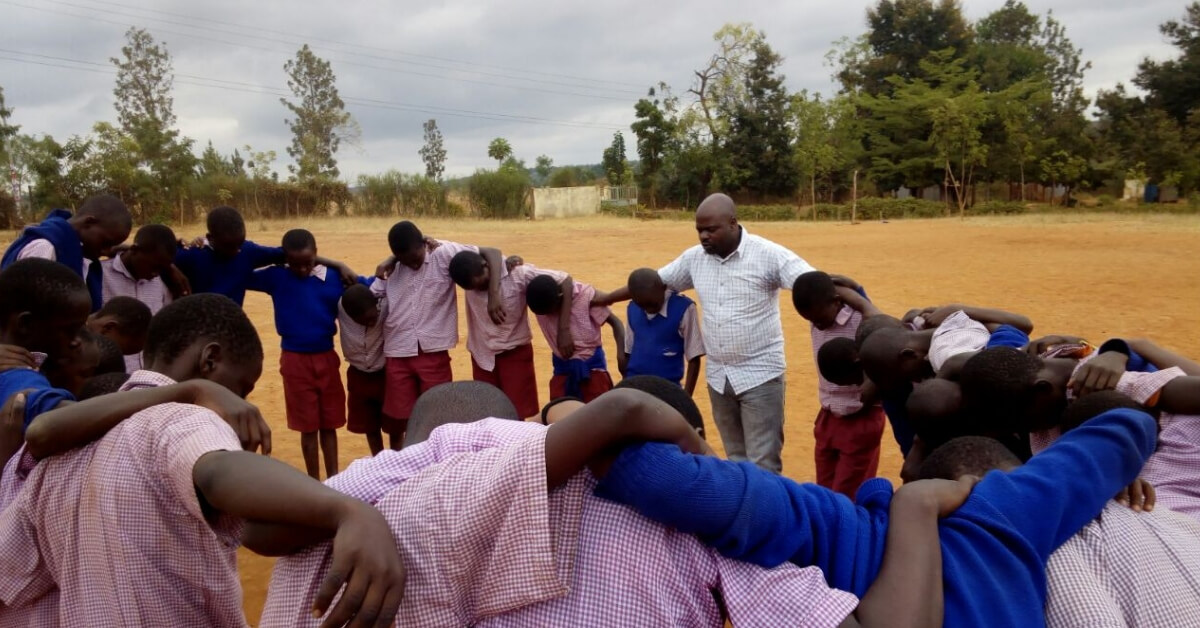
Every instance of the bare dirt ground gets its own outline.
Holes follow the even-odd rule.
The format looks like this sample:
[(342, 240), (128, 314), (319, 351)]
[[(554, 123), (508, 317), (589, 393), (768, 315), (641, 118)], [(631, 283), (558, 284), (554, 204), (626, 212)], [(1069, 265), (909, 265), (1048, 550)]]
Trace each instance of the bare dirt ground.
[[(847, 224), (768, 223), (746, 225), (750, 231), (791, 248), (818, 268), (851, 276), (862, 282), (877, 305), (897, 316), (912, 307), (958, 302), (1000, 307), (1028, 314), (1036, 324), (1035, 334), (1074, 333), (1098, 341), (1114, 335), (1147, 336), (1193, 357), (1200, 356), (1200, 291), (1196, 282), (1200, 265), (1200, 218), (1171, 216), (1038, 216), (1008, 218)], [(632, 268), (661, 266), (697, 241), (690, 222), (644, 221), (597, 217), (559, 221), (525, 222), (423, 219), (415, 221), (429, 236), (500, 248), (506, 254), (519, 254), (532, 264), (566, 271), (604, 291), (620, 286)], [(788, 293), (781, 294), (788, 363), (784, 472), (799, 481), (812, 481), (812, 423), (817, 411), (815, 374), (807, 323), (793, 313)], [(391, 219), (314, 219), (301, 225), (276, 222), (250, 224), (250, 238), (263, 244), (276, 244), (287, 227), (303, 226), (316, 233), (320, 254), (346, 261), (361, 274), (370, 274), (387, 252), (386, 235)], [(273, 425), (275, 456), (302, 469), (298, 434), (286, 430), (281, 383), (277, 370), (279, 350), (268, 297), (251, 294), (245, 307), (262, 335), (266, 349), (265, 374), (251, 398)], [(260, 613), (273, 561), (243, 551), (240, 561), (247, 617), (255, 623)], [(890, 433), (884, 436), (880, 475), (896, 480), (902, 460)], [(341, 467), (368, 453), (364, 439), (341, 432)], [(470, 363), (465, 347), (465, 318), (460, 316), (461, 343), (452, 353), (456, 377), (470, 377)], [(539, 382), (544, 400), (550, 373), (550, 353), (535, 330)], [(696, 398), (709, 423), (710, 440), (720, 441), (711, 423), (707, 397), (701, 385)], [(182, 236), (203, 235), (202, 224), (176, 228)], [(607, 352), (615, 355), (611, 336), (606, 336)]]

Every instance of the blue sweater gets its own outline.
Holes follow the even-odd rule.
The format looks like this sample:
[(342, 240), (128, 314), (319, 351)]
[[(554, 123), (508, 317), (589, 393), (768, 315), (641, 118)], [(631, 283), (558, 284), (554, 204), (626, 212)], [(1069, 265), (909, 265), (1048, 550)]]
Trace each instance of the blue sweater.
[[(1051, 553), (1098, 515), (1110, 498), (1135, 478), (1156, 444), (1157, 425), (1148, 414), (1116, 409), (1087, 422), (1013, 472), (988, 472), (959, 510), (939, 522), (944, 577), (945, 626), (986, 626), (1024, 628), (1044, 625), (1043, 609), (1046, 595), (1045, 566)], [(884, 550), (892, 489), (885, 479), (873, 479), (860, 487), (856, 503), (823, 487), (799, 483), (743, 463), (685, 454), (669, 444), (643, 444), (624, 450), (595, 494), (627, 504), (649, 518), (694, 535), (726, 556), (770, 567), (786, 562), (821, 567), (830, 585), (862, 596), (878, 574)]]
[(276, 247), (264, 247), (251, 241), (246, 241), (237, 255), (231, 258), (222, 258), (210, 247), (180, 250), (176, 255), (175, 264), (187, 278), (194, 293), (216, 293), (225, 295), (239, 305), (243, 305), (245, 293), (254, 271), (273, 264), (282, 264), (285, 260), (283, 248)]
[(68, 210), (56, 209), (51, 211), (41, 223), (26, 227), (8, 248), (0, 261), (0, 269), (6, 268), (17, 260), (19, 254), (32, 240), (43, 239), (49, 241), (54, 248), (56, 261), (66, 266), (84, 279), (93, 302), (92, 312), (100, 309), (103, 300), (102, 287), (102, 270), (98, 263), (90, 264), (87, 276), (82, 275), (84, 256), (82, 245), (78, 234), (68, 221), (73, 216)]
[(6, 403), (10, 397), (24, 390), (29, 390), (26, 394), (26, 406), (23, 424), (23, 429), (28, 427), (33, 420), (42, 413), (52, 410), (64, 401), (75, 401), (74, 397), (68, 391), (52, 387), (48, 380), (40, 372), (29, 369), (13, 369), (8, 371), (0, 372), (0, 405)]
[[(344, 291), (341, 275), (333, 269), (327, 269), (324, 280), (312, 275), (302, 278), (298, 277), (284, 266), (273, 266), (253, 272), (247, 284), (247, 289), (269, 294), (273, 302), (276, 329), (282, 340), (281, 344), (282, 350), (299, 353), (321, 353), (333, 350), (333, 338), (337, 330), (338, 303)], [(360, 278), (361, 283), (368, 283), (367, 278)]]
[(675, 293), (663, 305), (665, 312), (650, 320), (641, 307), (631, 302), (627, 308), (627, 320), (633, 339), (632, 351), (629, 355), (626, 376), (655, 375), (679, 384), (685, 375), (686, 343), (679, 331), (684, 316), (693, 305), (693, 301), (688, 297)]

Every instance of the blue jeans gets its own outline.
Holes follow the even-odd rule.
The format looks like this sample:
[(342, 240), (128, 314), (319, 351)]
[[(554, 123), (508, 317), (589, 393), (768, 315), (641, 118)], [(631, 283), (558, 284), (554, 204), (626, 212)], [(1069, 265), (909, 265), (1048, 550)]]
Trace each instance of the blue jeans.
[(783, 443), (785, 377), (782, 375), (737, 395), (726, 380), (724, 391), (718, 391), (710, 385), (708, 389), (715, 423), (720, 434), (728, 459), (736, 461), (749, 461), (766, 470), (779, 474), (782, 470), (781, 452)]

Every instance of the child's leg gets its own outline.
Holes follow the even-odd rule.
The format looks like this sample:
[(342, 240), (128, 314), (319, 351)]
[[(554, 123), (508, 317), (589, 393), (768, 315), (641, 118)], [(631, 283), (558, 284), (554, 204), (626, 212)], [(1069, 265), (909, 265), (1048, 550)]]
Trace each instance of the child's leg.
[(340, 374), (340, 360), (336, 352), (331, 351), (313, 356), (314, 368), (321, 386), (320, 397), (320, 446), (325, 460), (326, 478), (337, 474), (339, 467), (336, 430), (346, 425), (346, 396)]
[(339, 469), (337, 433), (336, 429), (327, 429), (323, 428), (319, 431), (320, 447), (325, 463), (326, 479), (337, 474)]
[(823, 407), (818, 415), (814, 427), (814, 460), (816, 472), (817, 484), (827, 488), (833, 489), (839, 460), (839, 453), (834, 443), (839, 417)]
[(504, 392), (513, 403), (520, 416), (529, 417), (539, 415), (540, 409), (532, 343), (506, 352), (497, 356), (493, 374), (496, 380), (494, 384)]
[(382, 406), (386, 384), (386, 372), (382, 370), (372, 373), (366, 373), (350, 365), (346, 372), (347, 394), (347, 428), (352, 433), (365, 435), (373, 457), (382, 450), (381, 422), (382, 416)]
[(402, 445), (408, 418), (420, 392), (420, 382), (413, 362), (421, 356), (414, 356), (405, 358), (388, 358), (386, 364), (386, 390), (383, 409), (384, 419), (381, 423), (383, 431), (389, 434), (389, 447), (394, 450), (399, 450)]
[(320, 480), (318, 444), (318, 431), (301, 433), (301, 446), (307, 474), (314, 479)]
[(850, 417), (840, 417), (840, 426), (835, 437), (835, 444), (840, 453), (832, 488), (852, 499), (863, 482), (876, 476), (880, 452), (880, 442), (886, 418), (881, 408), (873, 407)]
[(320, 396), (310, 355), (284, 351), (280, 355), (280, 371), (283, 381), (287, 422), (288, 428), (301, 433), (301, 446), (307, 472), (311, 477), (319, 479), (319, 464), (317, 446), (317, 432), (320, 427)]

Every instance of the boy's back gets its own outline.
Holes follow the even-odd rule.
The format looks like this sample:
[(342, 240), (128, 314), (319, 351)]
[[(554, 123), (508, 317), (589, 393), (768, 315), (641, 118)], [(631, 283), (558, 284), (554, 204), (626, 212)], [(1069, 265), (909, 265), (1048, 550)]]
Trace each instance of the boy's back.
[(611, 313), (610, 308), (603, 306), (593, 306), (591, 302), (597, 292), (593, 286), (574, 280), (572, 309), (570, 313), (561, 312), (557, 315), (537, 315), (536, 319), (555, 356), (560, 357), (558, 349), (558, 316), (570, 316), (570, 327), (575, 346), (575, 352), (570, 359), (586, 361), (591, 358), (602, 345), (602, 328)]
[[(91, 626), (246, 625), (241, 613), (241, 587), (235, 571), (240, 522), (225, 517), (209, 523), (198, 499), (192, 475), (196, 460), (210, 451), (241, 449), (238, 437), (228, 425), (207, 409), (183, 404), (163, 404), (133, 415), (90, 446), (42, 461), (33, 470), (17, 500), (0, 517), (0, 600), (10, 608), (0, 612), (0, 625), (8, 613), (29, 613), (28, 605), (37, 605), (30, 624)], [(123, 389), (174, 383), (158, 374), (140, 370)], [(212, 559), (195, 560), (198, 553)]]

